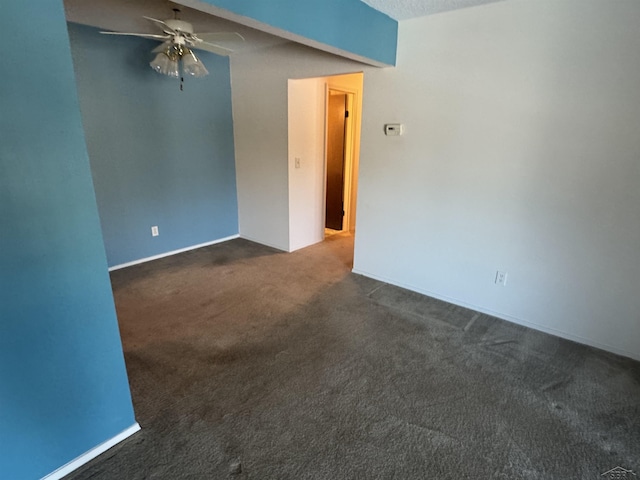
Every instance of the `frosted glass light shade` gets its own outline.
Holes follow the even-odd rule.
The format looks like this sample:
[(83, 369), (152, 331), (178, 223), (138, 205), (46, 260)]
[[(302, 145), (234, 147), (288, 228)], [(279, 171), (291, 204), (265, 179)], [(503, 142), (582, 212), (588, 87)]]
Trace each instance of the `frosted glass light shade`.
[(182, 57), (182, 65), (184, 74), (189, 75), (195, 77), (202, 77), (208, 75), (209, 73), (201, 61), (197, 58), (193, 52), (189, 49)]
[(163, 52), (159, 52), (156, 56), (150, 63), (151, 68), (157, 72), (169, 76), (178, 78), (180, 75), (179, 71), (179, 67), (177, 59), (172, 59)]

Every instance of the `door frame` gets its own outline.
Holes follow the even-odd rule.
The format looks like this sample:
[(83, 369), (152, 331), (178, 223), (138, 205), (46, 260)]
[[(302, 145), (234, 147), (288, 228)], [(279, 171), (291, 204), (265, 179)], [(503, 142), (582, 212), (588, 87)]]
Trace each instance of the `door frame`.
[(326, 198), (328, 138), (329, 96), (331, 91), (335, 91), (346, 95), (347, 108), (349, 115), (345, 120), (345, 139), (344, 172), (343, 200), (344, 206), (343, 231), (354, 231), (355, 227), (355, 216), (352, 210), (355, 195), (354, 194), (355, 188), (354, 182), (358, 181), (354, 173), (355, 158), (356, 152), (355, 146), (356, 136), (356, 120), (358, 100), (358, 91), (352, 88), (346, 87), (331, 81), (325, 81), (324, 144), (324, 164), (323, 201), (324, 206), (322, 218), (323, 232), (326, 224)]

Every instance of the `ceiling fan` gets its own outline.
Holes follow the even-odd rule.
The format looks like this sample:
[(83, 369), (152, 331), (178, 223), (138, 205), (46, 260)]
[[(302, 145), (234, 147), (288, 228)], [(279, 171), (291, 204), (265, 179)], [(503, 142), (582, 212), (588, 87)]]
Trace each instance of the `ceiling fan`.
[(159, 40), (164, 42), (152, 51), (156, 56), (150, 63), (151, 68), (160, 73), (171, 77), (182, 78), (181, 74), (196, 77), (202, 77), (208, 75), (208, 71), (192, 49), (200, 49), (210, 51), (219, 55), (229, 55), (234, 50), (218, 44), (218, 42), (232, 42), (245, 41), (241, 34), (234, 32), (224, 32), (194, 33), (192, 24), (177, 18), (179, 10), (174, 8), (175, 19), (160, 20), (149, 17), (143, 16), (162, 30), (162, 34), (132, 33), (127, 33), (107, 31), (101, 31), (100, 33), (110, 35), (117, 35), (134, 36)]

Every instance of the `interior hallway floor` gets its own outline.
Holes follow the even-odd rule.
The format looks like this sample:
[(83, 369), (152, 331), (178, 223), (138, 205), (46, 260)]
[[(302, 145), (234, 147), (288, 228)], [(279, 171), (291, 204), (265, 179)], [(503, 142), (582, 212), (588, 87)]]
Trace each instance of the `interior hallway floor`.
[(601, 474), (617, 466), (640, 472), (640, 363), (558, 338), (350, 273), (354, 237), (337, 233), (320, 244), (289, 254), (239, 239), (113, 272), (112, 282), (136, 416), (143, 430), (66, 478), (75, 480), (126, 479), (419, 479), (602, 479)]

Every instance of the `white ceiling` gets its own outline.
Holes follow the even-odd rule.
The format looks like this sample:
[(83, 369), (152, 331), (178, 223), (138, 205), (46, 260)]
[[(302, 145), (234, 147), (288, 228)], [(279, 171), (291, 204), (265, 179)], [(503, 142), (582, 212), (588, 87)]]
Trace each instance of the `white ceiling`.
[(403, 20), (454, 10), (490, 3), (503, 0), (360, 0), (396, 20)]

